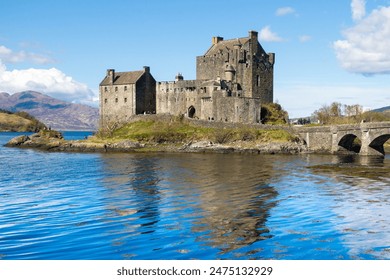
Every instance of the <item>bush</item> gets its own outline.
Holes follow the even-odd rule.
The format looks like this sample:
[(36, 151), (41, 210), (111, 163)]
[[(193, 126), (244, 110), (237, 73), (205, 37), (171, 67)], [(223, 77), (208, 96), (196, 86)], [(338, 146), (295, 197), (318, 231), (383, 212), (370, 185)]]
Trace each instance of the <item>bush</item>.
[(228, 142), (232, 140), (234, 134), (232, 130), (224, 129), (216, 129), (214, 132), (214, 137), (213, 137), (214, 142), (221, 144), (227, 143)]
[(288, 113), (282, 108), (280, 104), (276, 103), (266, 103), (268, 104), (263, 104), (261, 107), (261, 120), (263, 124), (268, 124), (279, 125), (286, 124), (288, 121)]

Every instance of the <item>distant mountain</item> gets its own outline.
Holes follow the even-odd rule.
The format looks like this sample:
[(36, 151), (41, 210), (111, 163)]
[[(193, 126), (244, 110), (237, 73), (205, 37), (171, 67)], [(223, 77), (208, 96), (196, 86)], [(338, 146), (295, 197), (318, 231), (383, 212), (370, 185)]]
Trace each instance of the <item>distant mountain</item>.
[(3, 109), (15, 112), (18, 111), (25, 111), (47, 125), (47, 126), (57, 130), (96, 130), (98, 124), (99, 110), (90, 106), (62, 101), (41, 93), (32, 91), (25, 91), (10, 95), (9, 93), (0, 92), (0, 109)]
[(390, 111), (390, 106), (385, 106), (387, 107), (384, 107), (372, 110), (372, 111), (377, 112), (381, 112)]

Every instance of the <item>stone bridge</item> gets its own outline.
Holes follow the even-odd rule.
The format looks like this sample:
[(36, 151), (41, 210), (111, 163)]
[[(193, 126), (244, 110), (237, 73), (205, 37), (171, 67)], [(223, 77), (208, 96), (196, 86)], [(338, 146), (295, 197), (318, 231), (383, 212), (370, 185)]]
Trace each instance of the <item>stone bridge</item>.
[(335, 153), (346, 151), (353, 151), (358, 153), (361, 155), (367, 155), (384, 156), (385, 153), (383, 145), (390, 137), (390, 122), (377, 122), (375, 123), (364, 123), (352, 125), (338, 125), (330, 126), (308, 127), (295, 127), (295, 131), (304, 139), (309, 150), (314, 151), (321, 151)]

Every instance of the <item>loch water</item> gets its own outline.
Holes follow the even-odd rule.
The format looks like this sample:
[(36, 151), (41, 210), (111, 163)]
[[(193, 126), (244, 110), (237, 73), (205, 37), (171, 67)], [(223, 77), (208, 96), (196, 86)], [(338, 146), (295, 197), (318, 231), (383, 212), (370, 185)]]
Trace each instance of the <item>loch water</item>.
[[(301, 260), (375, 259), (390, 259), (390, 157), (383, 159), (353, 156), (312, 155), (195, 154), (177, 153), (66, 153), (2, 147), (15, 133), (0, 133), (0, 259), (70, 260), (181, 259), (273, 259)], [(83, 132), (65, 132), (66, 138), (84, 138), (87, 134)]]

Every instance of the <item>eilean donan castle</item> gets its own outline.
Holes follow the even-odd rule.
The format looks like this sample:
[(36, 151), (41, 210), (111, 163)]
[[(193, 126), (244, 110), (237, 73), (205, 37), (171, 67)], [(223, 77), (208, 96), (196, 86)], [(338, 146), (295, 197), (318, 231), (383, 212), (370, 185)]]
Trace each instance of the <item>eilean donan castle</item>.
[(265, 52), (258, 40), (258, 33), (250, 30), (248, 37), (226, 40), (221, 37), (213, 37), (211, 46), (205, 54), (196, 58), (196, 80), (185, 80), (181, 73), (176, 76), (174, 81), (158, 82), (151, 75), (149, 66), (140, 71), (118, 72), (110, 68), (99, 87), (100, 95), (100, 126), (113, 122), (126, 122), (132, 115), (141, 114), (163, 114), (182, 115), (203, 120), (229, 122), (256, 123), (260, 122), (261, 112), (261, 104), (273, 102), (273, 69), (275, 61), (275, 54)]

